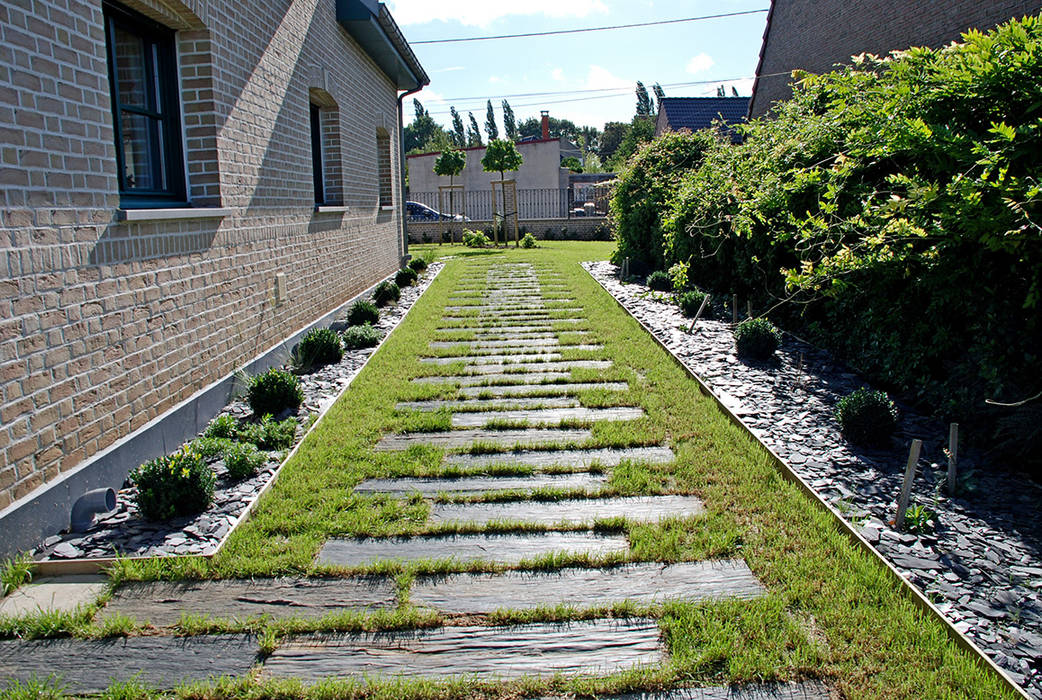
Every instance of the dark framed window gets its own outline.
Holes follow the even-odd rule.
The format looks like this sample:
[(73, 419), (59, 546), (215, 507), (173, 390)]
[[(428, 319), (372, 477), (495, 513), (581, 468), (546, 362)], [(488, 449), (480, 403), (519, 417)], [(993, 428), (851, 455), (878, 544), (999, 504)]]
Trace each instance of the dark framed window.
[(139, 14), (115, 4), (104, 2), (104, 10), (109, 71), (121, 207), (168, 206), (186, 201), (178, 92), (179, 82), (176, 61), (174, 32)]
[(325, 204), (324, 187), (324, 167), (322, 155), (322, 123), (320, 106), (310, 103), (310, 128), (314, 194), (315, 204)]

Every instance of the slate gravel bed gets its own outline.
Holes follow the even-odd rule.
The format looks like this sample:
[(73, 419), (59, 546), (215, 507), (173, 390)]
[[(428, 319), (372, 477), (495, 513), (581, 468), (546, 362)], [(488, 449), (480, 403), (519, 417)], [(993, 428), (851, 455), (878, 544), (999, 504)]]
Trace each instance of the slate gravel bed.
[[(972, 492), (949, 498), (941, 483), (946, 471), (947, 427), (901, 404), (900, 426), (889, 449), (865, 450), (853, 447), (841, 437), (833, 412), (838, 399), (868, 382), (832, 359), (828, 353), (787, 334), (774, 362), (749, 364), (736, 358), (729, 311), (726, 320), (701, 319), (694, 334), (687, 332), (691, 322), (669, 298), (642, 285), (619, 281), (619, 267), (606, 262), (584, 263), (588, 272), (695, 374), (701, 378), (752, 431), (848, 520), (952, 621), (1033, 697), (1042, 698), (1042, 525), (1036, 516), (1042, 493), (1040, 485), (988, 463), (986, 457), (960, 447), (959, 473), (971, 473)], [(918, 536), (891, 527), (911, 439), (924, 440), (912, 499), (936, 513), (934, 531)]]
[[(274, 476), (287, 452), (277, 451), (269, 453), (267, 462), (255, 477), (239, 481), (229, 479), (222, 460), (212, 462), (218, 477), (214, 501), (210, 508), (199, 515), (162, 522), (149, 522), (140, 517), (134, 502), (137, 489), (127, 481), (117, 493), (117, 509), (99, 517), (85, 533), (59, 533), (48, 538), (31, 555), (37, 560), (93, 559), (113, 557), (117, 554), (130, 556), (212, 555), (249, 505)], [(324, 413), (359, 372), (376, 348), (346, 350), (342, 362), (299, 376), (305, 400), (297, 414), (298, 426), (294, 445), (301, 439), (313, 420)], [(415, 302), (433, 281), (442, 267), (443, 263), (432, 263), (414, 285), (401, 289), (401, 298), (397, 304), (381, 309), (378, 327), (384, 337), (398, 325)], [(247, 419), (252, 413), (244, 400), (235, 400), (220, 413)], [(346, 321), (338, 320), (330, 325), (337, 331), (347, 327)], [(342, 310), (345, 317), (348, 305)]]

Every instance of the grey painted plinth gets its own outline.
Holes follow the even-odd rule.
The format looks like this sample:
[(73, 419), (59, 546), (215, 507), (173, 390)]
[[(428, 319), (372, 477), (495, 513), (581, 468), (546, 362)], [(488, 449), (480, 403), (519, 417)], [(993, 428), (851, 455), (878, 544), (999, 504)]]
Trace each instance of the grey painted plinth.
[(535, 408), (568, 408), (581, 406), (578, 399), (569, 397), (523, 397), (519, 398), (453, 400), (435, 400), (408, 402), (399, 402), (396, 406), (396, 410), (403, 411), (418, 411), (429, 412), (443, 410), (453, 411), (471, 409), (504, 410)]
[(418, 384), (453, 384), (465, 387), (483, 385), (487, 382), (509, 382), (513, 384), (539, 384), (553, 380), (567, 379), (571, 376), (570, 372), (560, 372), (548, 371), (546, 372), (518, 373), (503, 373), (480, 375), (456, 375), (434, 376), (414, 378), (412, 382)]
[(516, 429), (514, 430), (454, 430), (439, 432), (422, 432), (384, 436), (374, 448), (379, 451), (405, 450), (414, 445), (432, 445), (447, 448), (462, 448), (478, 443), (502, 446), (523, 445), (528, 446), (583, 442), (593, 437), (590, 430), (574, 429)]
[(32, 678), (43, 679), (56, 675), (68, 693), (99, 693), (116, 681), (127, 681), (134, 678), (146, 684), (166, 689), (187, 681), (204, 681), (212, 677), (245, 675), (257, 659), (259, 649), (255, 638), (248, 635), (217, 635), (185, 637), (151, 636), (88, 640), (72, 639), (0, 642), (0, 679), (26, 681)]
[[(616, 696), (604, 697), (604, 700), (830, 700), (835, 697), (829, 691), (828, 687), (819, 681), (805, 681), (797, 683), (762, 684), (707, 687), (703, 688), (680, 688), (667, 691), (632, 693)], [(565, 700), (564, 695), (559, 698), (541, 698), (536, 700)]]
[(622, 421), (635, 420), (645, 416), (643, 411), (640, 407), (578, 408), (553, 408), (526, 410), (514, 410), (479, 412), (467, 412), (454, 414), (452, 418), (452, 427), (481, 427), (490, 421), (502, 420), (531, 423), (554, 424), (567, 420), (582, 421)]
[(594, 569), (570, 568), (549, 572), (509, 571), (497, 574), (458, 574), (441, 577), (420, 577), (414, 583), (410, 594), (413, 604), (447, 613), (487, 613), (502, 609), (528, 609), (544, 606), (564, 605), (582, 608), (602, 606), (622, 601), (644, 604), (656, 604), (671, 600), (699, 601), (728, 598), (748, 599), (763, 595), (765, 591), (742, 559), (672, 564), (645, 563)]
[(463, 454), (448, 455), (443, 459), (444, 463), (470, 467), (478, 467), (505, 464), (518, 464), (536, 467), (569, 466), (580, 468), (588, 468), (595, 464), (607, 467), (616, 466), (624, 461), (651, 463), (668, 463), (673, 461), (675, 457), (671, 449), (666, 447), (638, 447), (636, 448), (601, 448), (585, 450), (527, 450), (479, 455)]
[(513, 565), (553, 553), (587, 554), (591, 556), (609, 554), (626, 554), (629, 549), (627, 538), (617, 535), (603, 535), (581, 532), (560, 532), (505, 534), (488, 534), (376, 538), (341, 538), (328, 540), (319, 551), (317, 564), (337, 566), (360, 566), (386, 560), (409, 562), (429, 559), (433, 560), (450, 559), (460, 562), (472, 562), (479, 561), (505, 565)]
[(464, 396), (479, 396), (486, 394), (494, 397), (513, 396), (521, 396), (535, 394), (573, 394), (577, 392), (589, 390), (624, 391), (629, 388), (627, 382), (567, 382), (569, 383), (507, 384), (480, 386), (465, 386), (461, 388), (459, 393)]
[(461, 676), (492, 678), (549, 675), (556, 673), (602, 676), (633, 667), (660, 663), (666, 658), (656, 621), (643, 619), (585, 621), (563, 624), (535, 624), (506, 627), (449, 627), (411, 632), (302, 636), (284, 642), (267, 660), (262, 670), (265, 676), (300, 678), (308, 682), (330, 677), (438, 677)]
[(530, 476), (512, 477), (507, 476), (448, 478), (422, 478), (370, 479), (362, 482), (354, 489), (360, 493), (386, 493), (400, 496), (416, 492), (428, 496), (432, 496), (442, 492), (453, 493), (473, 493), (509, 490), (529, 491), (535, 489), (562, 489), (572, 491), (582, 490), (592, 492), (601, 489), (607, 480), (607, 476), (579, 472), (568, 474), (535, 474)]
[(556, 501), (521, 501), (497, 503), (433, 504), (428, 519), (431, 523), (460, 522), (476, 524), (485, 524), (496, 521), (517, 521), (545, 525), (564, 523), (572, 525), (591, 525), (597, 520), (620, 517), (639, 522), (654, 522), (673, 517), (686, 517), (699, 515), (705, 510), (701, 500), (693, 496), (667, 495), (663, 496), (575, 499)]
[(157, 626), (169, 626), (177, 623), (182, 613), (228, 619), (235, 618), (241, 619), (267, 615), (278, 618), (296, 617), (317, 618), (333, 612), (396, 607), (396, 588), (393, 581), (385, 577), (361, 577), (346, 579), (271, 579), (134, 583), (120, 588), (103, 611), (104, 616), (124, 614), (140, 622), (148, 621)]

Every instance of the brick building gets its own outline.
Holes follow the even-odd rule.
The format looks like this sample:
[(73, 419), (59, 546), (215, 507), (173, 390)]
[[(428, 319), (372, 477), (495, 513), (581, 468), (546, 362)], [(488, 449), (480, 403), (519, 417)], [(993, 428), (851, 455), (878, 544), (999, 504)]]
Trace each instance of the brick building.
[(864, 0), (856, 3), (845, 0), (772, 0), (762, 44), (749, 110), (750, 117), (763, 116), (774, 102), (791, 97), (790, 72), (798, 68), (817, 73), (828, 72), (835, 64), (848, 63), (851, 56), (866, 53), (881, 55), (915, 46), (939, 47), (958, 39), (962, 33), (971, 28), (987, 30), (1014, 17), (1037, 14), (1042, 8), (1039, 0), (891, 0)]
[(89, 471), (100, 454), (391, 273), (405, 254), (401, 188), (401, 98), (429, 81), (384, 5), (374, 0), (17, 0), (0, 5), (0, 413), (0, 534), (10, 535), (22, 505), (50, 512), (67, 523), (67, 502), (89, 487), (113, 485)]

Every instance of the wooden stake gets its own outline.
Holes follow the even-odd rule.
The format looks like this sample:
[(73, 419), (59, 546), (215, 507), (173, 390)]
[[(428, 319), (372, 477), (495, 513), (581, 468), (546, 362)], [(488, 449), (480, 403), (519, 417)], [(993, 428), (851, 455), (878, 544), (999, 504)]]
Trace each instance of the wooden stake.
[(630, 260), (628, 256), (624, 258), (622, 268), (622, 279), (624, 280), (628, 279), (629, 275)]
[(710, 295), (706, 294), (689, 328), (689, 333), (693, 332), (695, 325), (703, 313), (704, 309), (705, 309), (710, 298)]
[(898, 501), (897, 513), (895, 519), (895, 528), (899, 530), (903, 529), (905, 517), (908, 506), (911, 490), (922, 445), (922, 440), (916, 439), (912, 441), (907, 465), (901, 490)]
[(732, 321), (733, 325), (737, 325), (738, 321), (738, 295), (734, 293), (732, 300)]
[(951, 423), (949, 433), (948, 460), (947, 483), (947, 488), (949, 496), (954, 496), (956, 491), (957, 469), (958, 447), (958, 433), (959, 427), (957, 423)]
[(753, 318), (752, 308), (751, 301), (747, 301), (747, 318)]

